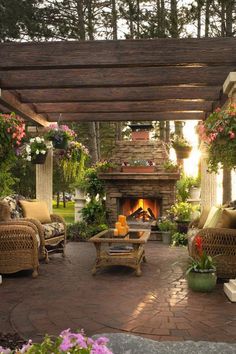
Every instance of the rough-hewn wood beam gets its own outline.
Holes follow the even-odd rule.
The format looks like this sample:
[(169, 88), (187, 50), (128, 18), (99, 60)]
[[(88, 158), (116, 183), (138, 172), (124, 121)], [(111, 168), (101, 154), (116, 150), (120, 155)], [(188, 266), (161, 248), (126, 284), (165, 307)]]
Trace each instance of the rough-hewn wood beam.
[(91, 101), (95, 102), (110, 101), (134, 101), (138, 100), (143, 101), (170, 99), (203, 99), (211, 101), (218, 100), (221, 86), (183, 86), (185, 87), (177, 86), (148, 86), (146, 87), (120, 87), (98, 88), (75, 88), (73, 89), (69, 88), (59, 89), (21, 90), (17, 92), (21, 96), (21, 101), (25, 103), (44, 103), (67, 102), (72, 102)]
[[(201, 120), (205, 119), (205, 112), (194, 112), (136, 112), (111, 113), (68, 113), (62, 114), (61, 119), (63, 121), (73, 121), (77, 122), (84, 121), (148, 121), (171, 120)], [(53, 113), (48, 114), (48, 120), (52, 122), (59, 120), (59, 114)]]
[(45, 117), (42, 115), (38, 114), (31, 108), (26, 104), (22, 104), (13, 94), (4, 90), (0, 89), (0, 104), (4, 106), (11, 111), (12, 111), (19, 115), (23, 118), (27, 120), (30, 120), (42, 126), (46, 126), (49, 124)]
[(64, 103), (47, 103), (37, 104), (35, 105), (37, 113), (62, 113), (93, 112), (155, 112), (178, 111), (187, 111), (191, 110), (206, 111), (211, 111), (212, 107), (212, 101), (190, 100), (166, 100), (164, 101), (148, 101), (142, 102), (138, 101), (124, 102), (123, 101), (117, 102), (84, 102), (76, 103), (78, 102)]
[(143, 40), (96, 41), (51, 42), (43, 43), (8, 43), (0, 44), (0, 68), (63, 67), (114, 66), (131, 65), (168, 65), (188, 63), (203, 63), (207, 64), (236, 63), (236, 38), (206, 38), (204, 39), (165, 39)]
[(79, 69), (68, 69), (36, 70), (20, 70), (0, 71), (0, 84), (2, 88), (9, 89), (40, 88), (53, 88), (92, 87), (125, 86), (142, 86), (165, 85), (193, 84), (214, 85), (221, 86), (229, 72), (233, 71), (234, 67), (217, 66), (211, 67), (172, 67), (121, 68)]

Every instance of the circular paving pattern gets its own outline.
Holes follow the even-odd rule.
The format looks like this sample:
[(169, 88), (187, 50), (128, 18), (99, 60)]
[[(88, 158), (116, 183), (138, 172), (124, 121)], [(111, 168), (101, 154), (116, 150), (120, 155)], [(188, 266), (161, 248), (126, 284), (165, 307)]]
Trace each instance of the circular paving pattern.
[(1, 289), (1, 300), (0, 309), (1, 316), (0, 331), (6, 331), (17, 332), (25, 338), (31, 338), (38, 341), (45, 333), (52, 334), (57, 334), (65, 328), (83, 328), (87, 334), (115, 332), (127, 332), (161, 340), (200, 340), (234, 342), (236, 334), (236, 313), (235, 304), (230, 303), (223, 293), (223, 284), (218, 284), (216, 290), (210, 294), (195, 293), (188, 290), (182, 269), (187, 260), (187, 251), (183, 248), (172, 248), (150, 241), (146, 247), (147, 263), (142, 265), (142, 277), (136, 277), (131, 269), (119, 267), (109, 268), (102, 270), (95, 276), (90, 275), (95, 255), (95, 251), (90, 243), (69, 243), (67, 249), (67, 256), (64, 260), (60, 255), (53, 255), (49, 264), (40, 264), (40, 276), (36, 279), (25, 273), (14, 276), (5, 276)]

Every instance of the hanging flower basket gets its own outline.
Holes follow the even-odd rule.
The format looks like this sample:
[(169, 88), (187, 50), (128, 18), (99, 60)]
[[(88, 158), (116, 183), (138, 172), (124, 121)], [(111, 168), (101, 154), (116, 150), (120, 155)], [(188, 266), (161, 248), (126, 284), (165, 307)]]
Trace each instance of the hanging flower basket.
[(34, 164), (44, 164), (46, 160), (47, 154), (47, 153), (45, 154), (39, 154), (32, 157), (31, 155), (31, 163)]
[(69, 139), (65, 138), (61, 140), (52, 139), (52, 143), (54, 148), (57, 149), (62, 149), (66, 150), (68, 147), (68, 140)]
[(45, 139), (52, 141), (54, 149), (62, 149), (67, 150), (69, 141), (71, 141), (76, 137), (76, 133), (66, 125), (50, 124), (46, 129), (47, 131), (45, 135)]
[(179, 147), (177, 148), (177, 147), (175, 148), (177, 159), (184, 159), (189, 158), (190, 154), (192, 150), (192, 147)]
[(236, 147), (236, 104), (230, 104), (226, 109), (222, 109), (218, 108), (212, 113), (208, 117), (205, 121), (198, 124), (197, 131), (202, 142), (206, 144), (208, 151), (208, 170), (212, 172), (217, 172), (218, 168), (223, 166), (227, 168), (232, 169), (236, 167), (236, 153), (235, 155)]

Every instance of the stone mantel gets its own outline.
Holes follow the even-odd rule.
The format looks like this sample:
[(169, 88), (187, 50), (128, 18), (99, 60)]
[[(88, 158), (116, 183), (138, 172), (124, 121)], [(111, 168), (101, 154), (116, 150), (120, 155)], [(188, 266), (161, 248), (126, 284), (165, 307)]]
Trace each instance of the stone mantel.
[(180, 177), (179, 173), (134, 173), (114, 172), (111, 172), (107, 173), (101, 173), (99, 174), (99, 178), (105, 180), (147, 180), (152, 181), (150, 180), (161, 181), (165, 181), (172, 180), (177, 181)]

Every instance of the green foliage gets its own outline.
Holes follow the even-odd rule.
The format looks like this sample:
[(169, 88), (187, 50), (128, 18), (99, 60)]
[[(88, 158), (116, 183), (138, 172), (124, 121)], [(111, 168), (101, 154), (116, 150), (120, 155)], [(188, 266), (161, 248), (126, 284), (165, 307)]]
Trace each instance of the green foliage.
[(106, 219), (106, 213), (105, 208), (101, 202), (94, 199), (93, 199), (84, 206), (81, 211), (83, 219), (87, 224), (104, 224)]
[(199, 187), (200, 185), (200, 177), (185, 176), (183, 173), (179, 181), (178, 180), (176, 184), (177, 192), (177, 200), (181, 202), (186, 202), (190, 195), (190, 191), (191, 187)]
[(168, 219), (163, 219), (157, 223), (158, 229), (161, 231), (166, 232), (171, 231), (172, 233), (175, 229), (176, 231), (176, 225), (175, 223)]
[(203, 251), (201, 257), (197, 258), (199, 259), (192, 259), (194, 258), (190, 257), (190, 263), (187, 270), (186, 274), (187, 274), (192, 271), (201, 272), (212, 270), (216, 271), (215, 262), (212, 257), (207, 255), (205, 251)]
[(25, 161), (21, 159), (17, 159), (19, 160), (16, 160), (12, 169), (12, 174), (16, 180), (14, 186), (14, 193), (21, 195), (27, 198), (32, 199), (36, 198), (36, 165), (35, 165), (30, 162)]
[(213, 172), (217, 172), (219, 166), (223, 166), (231, 169), (236, 167), (236, 156), (235, 152), (236, 148), (236, 104), (231, 104), (225, 109), (221, 110), (220, 108), (216, 109), (213, 113), (209, 115), (207, 119), (203, 122), (199, 123), (197, 130), (199, 134), (201, 140), (207, 144), (209, 157), (208, 161), (208, 165), (209, 171)]
[(179, 168), (177, 164), (174, 162), (170, 160), (166, 160), (168, 161), (164, 162), (163, 166), (166, 171), (171, 173), (176, 172), (177, 172)]
[(6, 196), (12, 193), (13, 192), (13, 188), (14, 184), (19, 180), (17, 178), (13, 177), (11, 170), (13, 165), (13, 161), (11, 160), (7, 160), (9, 161), (1, 161), (0, 164), (0, 197)]
[(101, 200), (105, 194), (105, 189), (104, 182), (100, 179), (98, 177), (98, 173), (97, 169), (93, 167), (86, 170), (83, 177), (77, 186), (83, 190), (86, 194), (88, 194), (91, 199), (95, 199), (97, 195)]
[(177, 221), (189, 221), (191, 220), (191, 216), (193, 212), (196, 209), (190, 203), (184, 202), (180, 202), (178, 203), (174, 203), (176, 204), (172, 205), (169, 212), (172, 214)]
[(175, 134), (172, 141), (172, 145), (174, 149), (183, 148), (191, 148), (191, 144), (183, 137), (176, 135)]
[(85, 241), (96, 234), (104, 230), (108, 229), (108, 227), (106, 224), (92, 225), (87, 224), (85, 221), (81, 221), (73, 224), (68, 225), (67, 232), (67, 236), (69, 240), (74, 241)]
[(114, 169), (117, 168), (117, 164), (114, 163), (108, 160), (100, 160), (102, 161), (98, 161), (94, 167), (96, 168), (97, 172), (106, 172), (110, 170), (110, 169)]
[(177, 232), (172, 235), (172, 245), (175, 246), (186, 246), (188, 242), (187, 235), (183, 233)]

